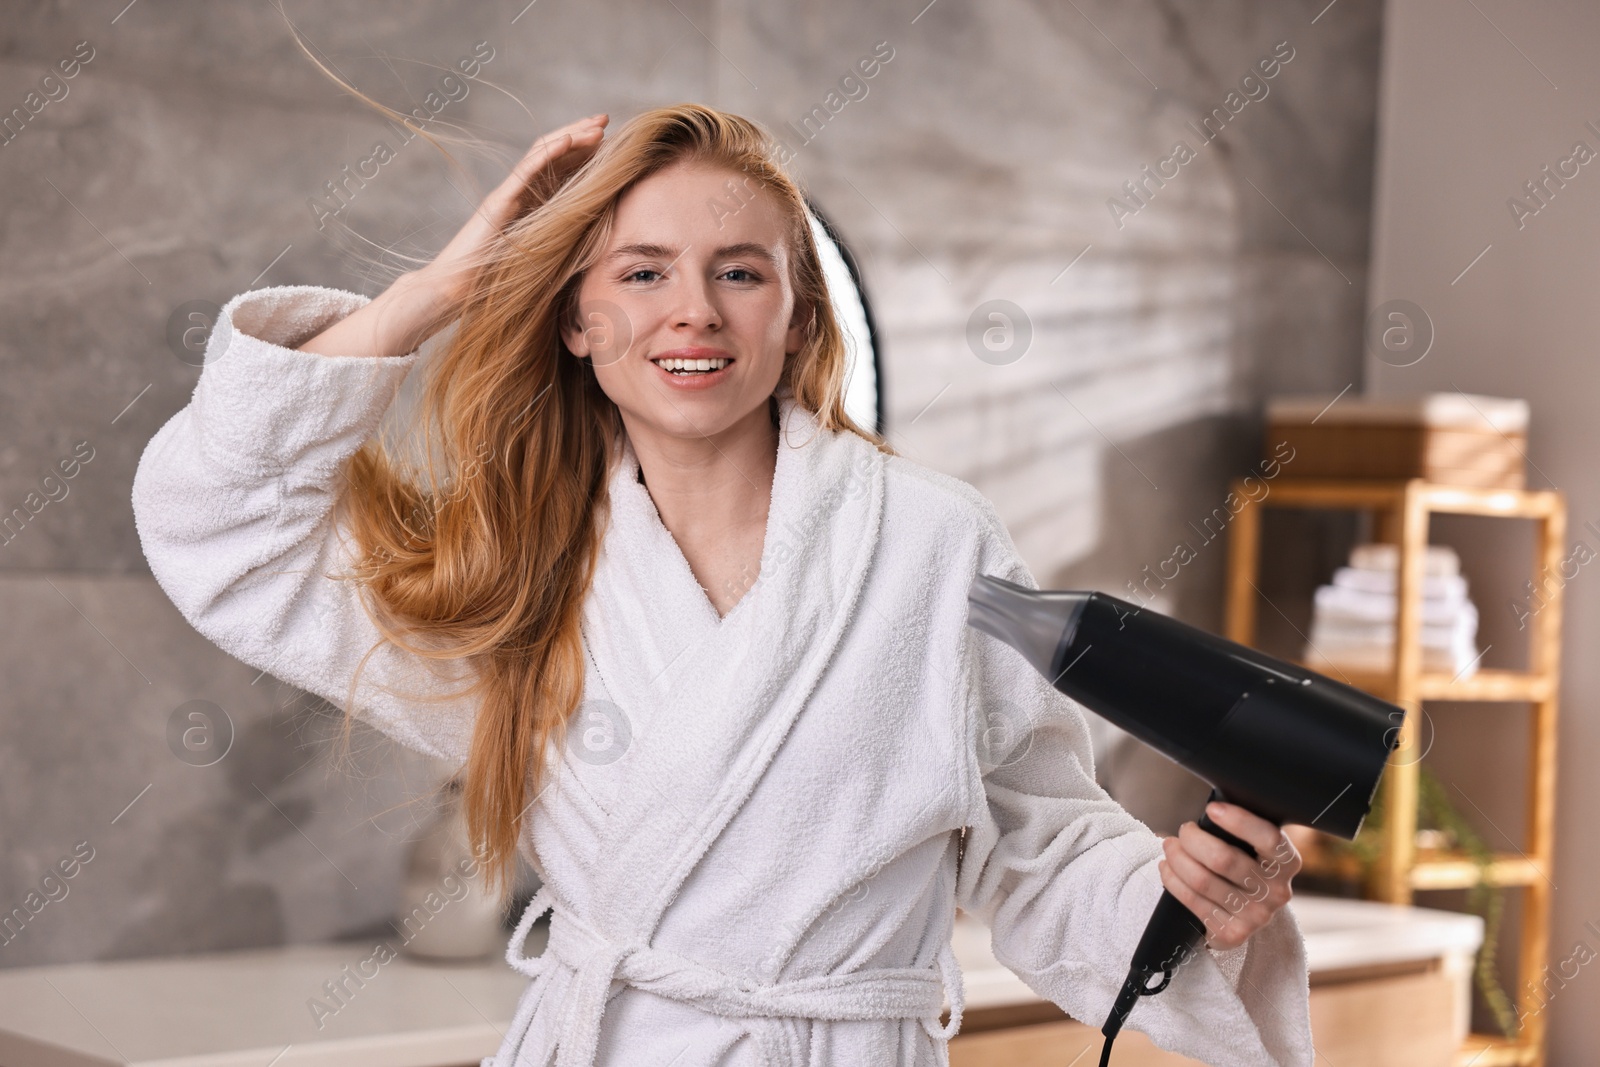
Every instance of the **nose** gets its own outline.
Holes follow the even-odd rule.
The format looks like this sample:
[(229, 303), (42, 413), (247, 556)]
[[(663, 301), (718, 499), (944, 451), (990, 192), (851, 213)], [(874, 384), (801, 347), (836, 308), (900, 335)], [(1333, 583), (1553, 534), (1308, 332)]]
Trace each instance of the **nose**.
[(685, 271), (679, 274), (678, 284), (674, 287), (675, 301), (672, 319), (675, 328), (715, 330), (720, 327), (722, 320), (707, 280), (697, 272)]

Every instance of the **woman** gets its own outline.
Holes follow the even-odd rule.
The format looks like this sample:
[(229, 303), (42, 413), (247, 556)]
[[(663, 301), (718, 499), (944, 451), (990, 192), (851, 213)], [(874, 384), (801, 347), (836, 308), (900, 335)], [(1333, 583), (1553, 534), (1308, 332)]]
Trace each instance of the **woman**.
[[(942, 1064), (961, 1015), (961, 983), (948, 943), (957, 905), (989, 922), (998, 959), (1077, 1019), (1103, 1019), (1162, 886), (1208, 920), (1211, 950), (1129, 1020), (1162, 1045), (1217, 1064), (1311, 1063), (1304, 951), (1286, 901), (1299, 858), (1277, 827), (1235, 808), (1213, 817), (1276, 862), (1266, 869), (1192, 824), (1162, 843), (1096, 786), (1083, 714), (1009, 647), (966, 625), (966, 590), (978, 572), (1037, 587), (991, 504), (970, 485), (902, 458), (843, 413), (844, 354), (802, 197), (759, 126), (707, 107), (683, 105), (644, 112), (606, 141), (602, 114), (542, 137), (439, 255), (373, 299), (308, 285), (240, 293), (222, 309), (193, 398), (149, 443), (132, 488), (136, 519), (155, 576), (195, 627), (238, 658), (343, 705), (413, 748), (461, 764), (470, 831), (501, 888), (520, 847), (543, 881), (507, 952), (532, 979), (494, 1064)], [(455, 332), (429, 359), (418, 419), (427, 475), (409, 469), (378, 426), (425, 340), (449, 323)], [(520, 951), (532, 920), (552, 912), (548, 950), (532, 960)], [(447, 484), (432, 477), (436, 455), (454, 472)]]

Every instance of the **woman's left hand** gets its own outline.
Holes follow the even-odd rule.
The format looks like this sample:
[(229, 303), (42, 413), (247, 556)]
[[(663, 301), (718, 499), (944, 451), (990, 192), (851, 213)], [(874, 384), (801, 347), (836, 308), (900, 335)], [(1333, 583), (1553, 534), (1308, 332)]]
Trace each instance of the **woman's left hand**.
[(1212, 822), (1251, 845), (1261, 859), (1257, 859), (1200, 828), (1197, 822), (1184, 823), (1177, 836), (1162, 839), (1165, 858), (1159, 865), (1163, 886), (1205, 922), (1208, 946), (1221, 950), (1237, 947), (1271, 918), (1291, 897), (1290, 880), (1302, 867), (1301, 854), (1281, 828), (1241, 807), (1216, 801), (1206, 807)]

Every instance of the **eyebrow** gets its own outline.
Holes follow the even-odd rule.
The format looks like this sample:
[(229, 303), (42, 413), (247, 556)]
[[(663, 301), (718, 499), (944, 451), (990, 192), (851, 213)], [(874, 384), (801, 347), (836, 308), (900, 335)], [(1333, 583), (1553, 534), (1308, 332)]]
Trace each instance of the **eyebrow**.
[[(606, 262), (634, 256), (675, 260), (681, 254), (677, 250), (664, 245), (646, 242), (636, 242), (619, 246), (606, 255)], [(714, 258), (723, 258), (737, 256), (747, 256), (762, 259), (776, 267), (777, 258), (767, 247), (755, 242), (741, 242), (718, 247), (714, 252)]]

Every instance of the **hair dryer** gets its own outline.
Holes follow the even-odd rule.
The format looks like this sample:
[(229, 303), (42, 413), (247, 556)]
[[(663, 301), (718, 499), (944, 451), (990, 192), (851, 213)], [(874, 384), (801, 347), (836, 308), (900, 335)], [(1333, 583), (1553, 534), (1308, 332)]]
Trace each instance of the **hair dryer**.
[[(969, 624), (1014, 647), (1064, 694), (1130, 733), (1212, 785), (1212, 797), (1241, 806), (1279, 825), (1292, 821), (1347, 839), (1356, 837), (1399, 734), (1406, 711), (1362, 691), (1099, 592), (1035, 590), (987, 575), (978, 575), (969, 591)], [(1164, 892), (1134, 953), (1130, 971), (1104, 1026), (1106, 1064), (1111, 1042), (1139, 998), (1165, 990), (1174, 972), (1205, 939), (1205, 923), (1168, 891)], [(1257, 859), (1251, 846), (1201, 816), (1199, 826)]]

